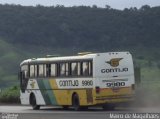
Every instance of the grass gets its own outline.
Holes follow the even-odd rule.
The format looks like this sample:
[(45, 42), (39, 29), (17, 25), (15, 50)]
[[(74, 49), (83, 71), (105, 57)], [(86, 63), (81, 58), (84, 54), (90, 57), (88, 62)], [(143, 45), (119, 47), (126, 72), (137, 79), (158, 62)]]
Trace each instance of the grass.
[(20, 97), (19, 99), (20, 95), (19, 90), (20, 90), (18, 86), (14, 86), (6, 89), (1, 90), (0, 95), (0, 102), (3, 103), (20, 103)]

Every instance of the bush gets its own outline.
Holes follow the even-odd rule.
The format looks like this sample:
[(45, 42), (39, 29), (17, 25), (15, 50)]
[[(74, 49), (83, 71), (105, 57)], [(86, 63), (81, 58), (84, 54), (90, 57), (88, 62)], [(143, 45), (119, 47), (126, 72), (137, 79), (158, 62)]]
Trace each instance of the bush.
[(0, 102), (3, 103), (20, 103), (20, 97), (19, 99), (20, 96), (19, 91), (19, 87), (17, 86), (16, 86), (9, 88), (5, 89), (0, 92)]

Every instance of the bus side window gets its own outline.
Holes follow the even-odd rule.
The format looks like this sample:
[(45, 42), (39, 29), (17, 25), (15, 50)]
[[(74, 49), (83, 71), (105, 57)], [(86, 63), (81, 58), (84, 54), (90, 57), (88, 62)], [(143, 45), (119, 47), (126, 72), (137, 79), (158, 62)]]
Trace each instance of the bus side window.
[(78, 64), (77, 62), (78, 67), (77, 71), (78, 70), (77, 72), (79, 77), (81, 74), (81, 62), (78, 62)]
[(33, 78), (35, 75), (34, 70), (35, 72), (34, 65), (30, 65), (30, 78)]
[(60, 63), (60, 76), (66, 76), (66, 78), (69, 74), (69, 63)]
[(23, 73), (23, 77), (24, 79), (28, 78), (28, 65), (23, 65), (21, 68), (21, 72), (25, 72)]
[(65, 63), (65, 75), (68, 76), (69, 74), (69, 63)]
[(65, 63), (60, 63), (60, 76), (65, 76)]
[(72, 63), (71, 64), (71, 75), (73, 76), (77, 76), (78, 74), (78, 66), (76, 62)]
[(51, 77), (53, 77), (57, 76), (57, 64), (51, 64), (51, 70), (50, 74), (51, 72)]
[(82, 72), (83, 76), (87, 76), (89, 73), (89, 66), (88, 62), (83, 62), (82, 67)]
[(43, 64), (39, 64), (38, 72), (38, 76), (41, 77), (43, 77), (43, 73), (44, 69), (43, 68)]
[(92, 62), (90, 61), (86, 61), (82, 63), (82, 75), (85, 76), (92, 76)]

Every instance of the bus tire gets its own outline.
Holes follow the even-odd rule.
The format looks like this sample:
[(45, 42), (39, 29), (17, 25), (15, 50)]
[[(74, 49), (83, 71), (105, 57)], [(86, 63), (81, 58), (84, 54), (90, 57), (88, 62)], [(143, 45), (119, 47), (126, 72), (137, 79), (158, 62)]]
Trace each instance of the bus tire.
[(79, 111), (81, 109), (80, 104), (79, 98), (78, 94), (75, 93), (72, 97), (72, 105), (75, 111)]
[(88, 110), (88, 106), (83, 106), (82, 105), (81, 110), (85, 111)]
[(31, 94), (30, 99), (30, 103), (34, 111), (35, 110), (39, 110), (40, 109), (40, 105), (37, 105), (36, 98), (34, 94)]
[(69, 106), (68, 105), (64, 105), (62, 106), (64, 110), (68, 110)]
[(115, 109), (115, 105), (113, 104), (106, 104), (102, 106), (103, 110), (111, 111)]

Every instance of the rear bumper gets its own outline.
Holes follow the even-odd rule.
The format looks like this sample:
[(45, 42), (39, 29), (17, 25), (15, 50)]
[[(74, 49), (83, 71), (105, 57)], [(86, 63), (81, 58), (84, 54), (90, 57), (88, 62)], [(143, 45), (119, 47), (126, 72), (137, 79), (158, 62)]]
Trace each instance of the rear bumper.
[(97, 100), (107, 100), (120, 99), (131, 99), (135, 97), (132, 95), (115, 95), (113, 96), (98, 96), (94, 99)]
[(103, 97), (105, 96), (101, 97), (95, 97), (95, 100), (96, 104), (100, 104), (111, 103), (128, 103), (129, 101), (129, 103), (134, 101), (135, 99), (133, 95), (132, 96), (130, 95), (118, 95), (120, 96), (116, 95), (118, 96), (109, 96)]

